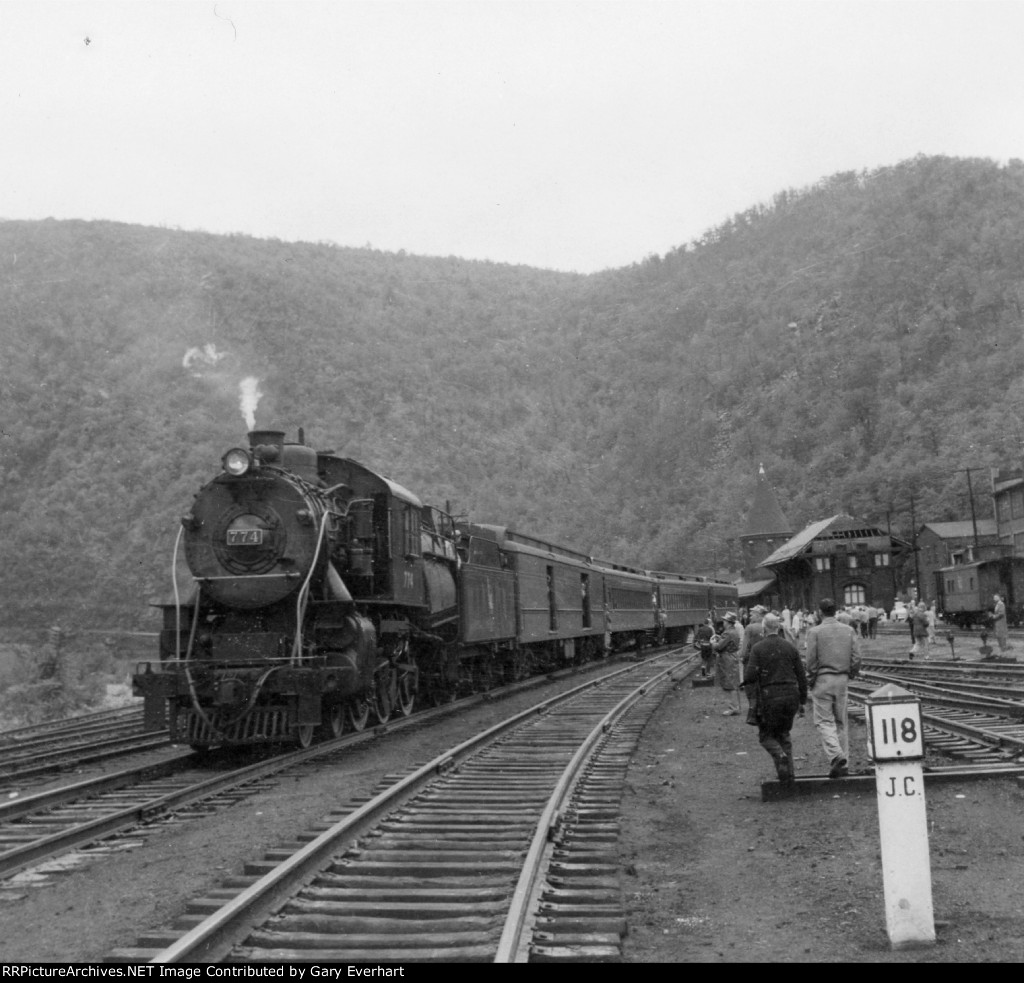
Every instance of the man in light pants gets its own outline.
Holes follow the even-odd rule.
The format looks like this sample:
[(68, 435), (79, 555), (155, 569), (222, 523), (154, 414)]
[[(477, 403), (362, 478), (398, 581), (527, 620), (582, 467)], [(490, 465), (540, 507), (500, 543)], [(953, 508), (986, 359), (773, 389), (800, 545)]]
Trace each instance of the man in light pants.
[(836, 605), (832, 598), (823, 598), (819, 604), (821, 622), (810, 630), (807, 637), (806, 658), (808, 679), (810, 683), (814, 722), (821, 738), (824, 751), (830, 762), (829, 778), (838, 778), (849, 774), (848, 765), (847, 689), (849, 677), (859, 669), (860, 661), (859, 635), (851, 626), (840, 623), (835, 619)]

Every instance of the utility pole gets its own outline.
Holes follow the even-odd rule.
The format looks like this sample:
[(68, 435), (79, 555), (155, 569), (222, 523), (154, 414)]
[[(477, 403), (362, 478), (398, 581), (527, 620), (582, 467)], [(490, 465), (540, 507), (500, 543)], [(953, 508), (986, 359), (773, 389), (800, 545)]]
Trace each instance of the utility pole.
[[(889, 550), (891, 560), (893, 556), (892, 531), (891, 525), (892, 503), (890, 500), (889, 507), (886, 511), (887, 533), (888, 541), (887, 546)], [(896, 568), (895, 563), (890, 563), (890, 568), (889, 566), (892, 588), (892, 595), (894, 600), (896, 599), (897, 589), (897, 585)]]
[(976, 515), (975, 505), (971, 480), (971, 472), (985, 470), (982, 468), (969, 468), (958, 469), (953, 473), (965, 473), (967, 477), (968, 488), (973, 528), (974, 554), (974, 561), (979, 559), (980, 548)]
[(916, 600), (920, 601), (923, 597), (920, 580), (919, 557), (919, 553), (917, 543), (917, 532), (915, 506), (915, 498), (912, 491), (910, 494), (910, 505), (912, 528), (912, 547), (914, 555), (915, 579), (917, 594)]

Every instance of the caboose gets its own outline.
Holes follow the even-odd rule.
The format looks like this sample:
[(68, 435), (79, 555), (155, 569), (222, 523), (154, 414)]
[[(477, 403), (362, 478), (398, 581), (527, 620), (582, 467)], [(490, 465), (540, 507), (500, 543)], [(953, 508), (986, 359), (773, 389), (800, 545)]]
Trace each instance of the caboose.
[(1008, 624), (1015, 626), (1024, 621), (1024, 557), (1000, 557), (946, 567), (934, 572), (938, 605), (946, 621), (963, 628), (989, 625), (994, 604), (993, 595), (998, 592), (1003, 598), (1006, 606)]

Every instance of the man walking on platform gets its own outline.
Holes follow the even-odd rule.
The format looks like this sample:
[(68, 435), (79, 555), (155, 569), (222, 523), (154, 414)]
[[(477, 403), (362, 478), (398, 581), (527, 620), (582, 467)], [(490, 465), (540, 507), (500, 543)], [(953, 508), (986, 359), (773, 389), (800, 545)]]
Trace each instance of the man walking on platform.
[(836, 620), (836, 606), (832, 598), (823, 598), (819, 605), (821, 620), (808, 634), (806, 653), (807, 676), (811, 686), (814, 722), (822, 741), (823, 748), (830, 761), (829, 778), (836, 778), (848, 775), (847, 687), (849, 678), (856, 675), (860, 666), (860, 647), (859, 636), (851, 626), (842, 624)]
[(796, 713), (806, 702), (808, 690), (806, 673), (798, 651), (791, 643), (779, 635), (780, 618), (770, 613), (763, 617), (764, 638), (753, 646), (743, 675), (748, 697), (756, 693), (759, 742), (773, 759), (779, 780), (786, 783), (791, 782), (795, 777), (792, 751), (791, 730)]

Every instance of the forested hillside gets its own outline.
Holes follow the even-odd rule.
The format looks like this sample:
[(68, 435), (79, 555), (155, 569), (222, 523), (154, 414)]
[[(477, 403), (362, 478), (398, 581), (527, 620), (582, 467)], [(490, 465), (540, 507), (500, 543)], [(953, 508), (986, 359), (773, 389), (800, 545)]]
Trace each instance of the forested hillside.
[(0, 519), (4, 533), (4, 620), (13, 625), (144, 625), (150, 600), (166, 596), (177, 518), (247, 429), (239, 399), (242, 379), (258, 378), (257, 426), (286, 428), (383, 471), (422, 497), (483, 521), (503, 521), (605, 556), (655, 566), (709, 571), (741, 528), (761, 461), (795, 527), (840, 510), (906, 527), (911, 492), (920, 522), (966, 514), (965, 468), (1019, 462), (1024, 394), (1024, 163), (922, 158), (870, 173), (838, 175), (735, 216), (694, 243), (630, 267), (586, 277), (489, 263), (92, 222), (0, 222), (0, 323), (3, 331)]

